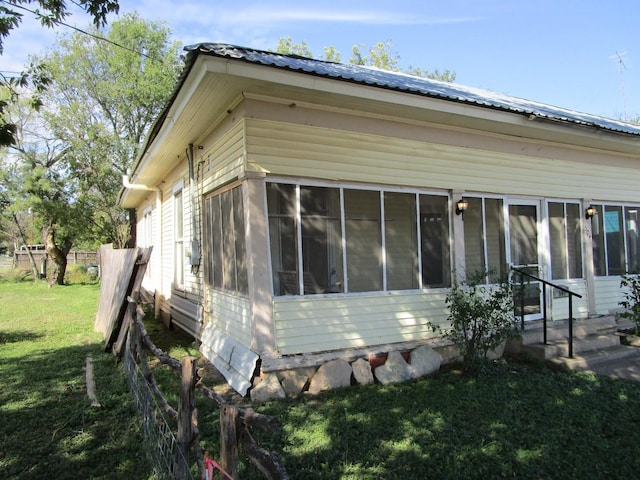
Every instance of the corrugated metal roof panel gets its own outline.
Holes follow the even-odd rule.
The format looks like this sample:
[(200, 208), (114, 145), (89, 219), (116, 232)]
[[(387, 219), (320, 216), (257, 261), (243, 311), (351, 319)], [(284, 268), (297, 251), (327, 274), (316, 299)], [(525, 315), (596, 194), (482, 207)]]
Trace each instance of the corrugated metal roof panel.
[(188, 60), (194, 60), (198, 53), (241, 60), (252, 63), (284, 69), (371, 86), (464, 103), (562, 122), (567, 122), (632, 135), (640, 135), (640, 126), (614, 119), (575, 111), (477, 88), (394, 72), (371, 67), (322, 61), (293, 55), (287, 55), (218, 43), (202, 43), (184, 47), (188, 54)]

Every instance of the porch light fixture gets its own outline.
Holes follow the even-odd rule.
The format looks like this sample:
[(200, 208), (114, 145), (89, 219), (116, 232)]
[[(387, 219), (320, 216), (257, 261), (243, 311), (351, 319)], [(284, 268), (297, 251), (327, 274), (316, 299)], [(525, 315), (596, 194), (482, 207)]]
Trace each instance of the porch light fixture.
[(595, 207), (591, 205), (590, 205), (586, 208), (585, 213), (585, 217), (586, 219), (590, 219), (597, 213)]
[(456, 206), (456, 212), (455, 210), (456, 215), (460, 215), (464, 213), (468, 208), (469, 206), (469, 202), (463, 199), (461, 199), (457, 201)]

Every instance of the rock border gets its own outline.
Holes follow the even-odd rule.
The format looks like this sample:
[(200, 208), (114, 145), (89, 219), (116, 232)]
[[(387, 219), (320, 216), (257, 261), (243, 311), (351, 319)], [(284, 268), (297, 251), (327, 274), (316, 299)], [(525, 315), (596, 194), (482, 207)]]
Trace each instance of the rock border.
[(262, 403), (287, 397), (294, 397), (301, 394), (317, 395), (321, 392), (337, 388), (345, 388), (354, 385), (367, 385), (377, 382), (381, 384), (401, 383), (437, 373), (443, 363), (449, 363), (455, 355), (448, 351), (439, 352), (431, 346), (423, 345), (409, 351), (391, 351), (384, 355), (378, 355), (367, 358), (359, 358), (350, 362), (340, 359), (330, 361), (318, 367), (308, 367), (263, 374), (255, 378), (253, 387), (250, 391), (250, 400), (255, 403)]

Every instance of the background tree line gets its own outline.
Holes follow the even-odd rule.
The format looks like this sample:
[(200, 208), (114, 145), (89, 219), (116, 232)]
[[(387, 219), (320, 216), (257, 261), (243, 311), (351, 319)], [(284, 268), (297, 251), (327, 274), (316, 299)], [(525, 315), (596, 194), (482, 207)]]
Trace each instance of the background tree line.
[(112, 23), (108, 29), (91, 28), (87, 33), (76, 32), (63, 36), (50, 52), (33, 60), (48, 76), (47, 87), (40, 90), (38, 108), (34, 110), (28, 86), (4, 85), (0, 99), (4, 101), (3, 124), (12, 126), (12, 139), (1, 151), (0, 183), (1, 229), (4, 242), (21, 244), (44, 243), (53, 264), (52, 280), (59, 284), (64, 282), (67, 255), (72, 247), (96, 248), (100, 243), (112, 243), (117, 247), (124, 247), (129, 236), (128, 213), (116, 205), (122, 176), (131, 165), (149, 128), (164, 106), (181, 69), (181, 44), (173, 40), (167, 25), (146, 21), (134, 13)]

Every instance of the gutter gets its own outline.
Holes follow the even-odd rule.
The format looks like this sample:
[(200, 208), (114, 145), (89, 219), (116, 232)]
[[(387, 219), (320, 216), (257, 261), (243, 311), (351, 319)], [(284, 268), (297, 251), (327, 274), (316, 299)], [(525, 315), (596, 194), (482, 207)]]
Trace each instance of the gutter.
[[(151, 187), (141, 184), (134, 184), (130, 182), (129, 175), (122, 175), (122, 182), (124, 189), (148, 191), (152, 191), (155, 192), (155, 197), (156, 209), (159, 221), (158, 230), (159, 234), (158, 251), (159, 258), (162, 258), (162, 247), (163, 243), (162, 234), (162, 190), (158, 187)], [(162, 287), (162, 266), (160, 266), (158, 277), (158, 286), (161, 288), (155, 288), (154, 297), (154, 316), (159, 319), (160, 313), (160, 290)]]

